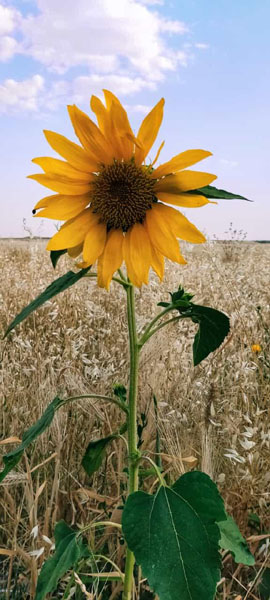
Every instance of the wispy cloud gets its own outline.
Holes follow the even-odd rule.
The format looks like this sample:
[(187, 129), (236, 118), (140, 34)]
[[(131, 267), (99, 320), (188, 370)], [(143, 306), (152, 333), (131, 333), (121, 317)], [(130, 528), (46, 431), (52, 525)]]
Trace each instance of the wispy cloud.
[(17, 81), (13, 79), (8, 79), (4, 81), (2, 85), (0, 85), (0, 113), (23, 111), (37, 111), (39, 107), (39, 102), (43, 88), (44, 90), (44, 78), (37, 74), (31, 78), (21, 81)]
[[(145, 89), (156, 89), (169, 73), (187, 66), (192, 57), (191, 50), (182, 43), (172, 44), (171, 36), (184, 37), (188, 30), (188, 25), (179, 20), (165, 18), (158, 10), (158, 6), (163, 3), (159, 0), (100, 0), (93, 2), (84, 0), (34, 0), (39, 12), (23, 15), (12, 5), (0, 4), (0, 60), (8, 61), (17, 53), (23, 54), (34, 64), (38, 63), (42, 66), (43, 86), (43, 95), (39, 94), (39, 89), (33, 96), (33, 107), (39, 102), (50, 110), (54, 110), (69, 96), (69, 100), (84, 101), (88, 99), (89, 90), (98, 91), (105, 86), (123, 95), (135, 94)], [(15, 82), (15, 76), (12, 86), (18, 90), (25, 90), (30, 84), (30, 79)], [(74, 68), (81, 68), (81, 73), (72, 78)], [(18, 91), (18, 107), (22, 110), (22, 105)], [(5, 90), (11, 85), (4, 82), (1, 87)], [(8, 110), (10, 105), (7, 101), (3, 110)]]

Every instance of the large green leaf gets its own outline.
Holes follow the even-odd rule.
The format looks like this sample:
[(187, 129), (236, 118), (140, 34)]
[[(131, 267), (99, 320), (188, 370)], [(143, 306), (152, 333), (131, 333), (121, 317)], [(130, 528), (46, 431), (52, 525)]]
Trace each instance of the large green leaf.
[(194, 365), (198, 364), (212, 352), (220, 346), (229, 332), (230, 328), (230, 324), (229, 319), (226, 314), (213, 308), (197, 305), (191, 302), (193, 295), (187, 292), (179, 285), (178, 291), (171, 293), (170, 291), (171, 302), (159, 302), (159, 305), (167, 309), (167, 311), (176, 310), (180, 313), (181, 318), (191, 318), (192, 321), (199, 324), (199, 328), (195, 336), (193, 346), (193, 359)]
[(181, 476), (171, 488), (161, 486), (156, 494), (152, 495), (139, 491), (130, 495), (124, 507), (122, 523), (124, 536), (130, 549), (134, 552), (137, 563), (142, 567), (142, 571), (150, 586), (161, 600), (212, 600), (220, 576), (219, 529), (215, 521), (224, 520), (225, 514), (223, 501), (216, 486), (206, 474), (194, 471)]
[(55, 397), (53, 401), (49, 404), (45, 411), (38, 421), (33, 425), (23, 434), (22, 441), (18, 447), (14, 450), (3, 456), (3, 461), (5, 465), (4, 469), (0, 474), (0, 484), (6, 476), (20, 461), (24, 451), (27, 447), (49, 427), (54, 417), (55, 412), (61, 405), (64, 401), (58, 397)]
[(237, 525), (234, 520), (229, 514), (226, 519), (227, 520), (217, 523), (221, 533), (221, 537), (219, 543), (220, 547), (225, 550), (229, 550), (233, 555), (236, 563), (240, 563), (251, 566), (255, 564), (255, 560), (249, 549), (246, 541), (241, 534), (239, 530)]
[(93, 473), (97, 471), (101, 465), (105, 456), (107, 446), (112, 440), (117, 438), (117, 435), (109, 435), (107, 437), (92, 441), (88, 444), (87, 448), (82, 460), (82, 465), (90, 478), (93, 474)]
[(70, 528), (64, 521), (60, 521), (55, 528), (55, 551), (52, 557), (47, 560), (43, 565), (38, 579), (35, 600), (42, 600), (51, 592), (55, 590), (60, 579), (67, 571), (76, 566), (76, 564), (80, 558), (88, 556), (90, 555), (84, 542), (77, 532)]
[(235, 194), (209, 185), (202, 188), (188, 192), (194, 194), (194, 192), (202, 194), (208, 198), (213, 199), (239, 199), (247, 201), (252, 202), (252, 201), (238, 194)]
[(20, 312), (10, 324), (7, 329), (4, 337), (20, 323), (26, 318), (34, 311), (50, 299), (68, 288), (73, 285), (83, 277), (89, 271), (90, 267), (85, 269), (81, 269), (78, 273), (74, 273), (73, 271), (69, 271), (64, 275), (54, 281), (35, 299)]
[(261, 600), (270, 600), (270, 568), (266, 567), (263, 571), (261, 575), (261, 579), (258, 587), (260, 595)]
[(192, 321), (199, 324), (199, 329), (195, 336), (193, 346), (193, 359), (194, 365), (197, 365), (212, 352), (220, 346), (229, 332), (230, 328), (229, 318), (222, 312), (212, 308), (192, 304), (190, 316), (191, 316)]

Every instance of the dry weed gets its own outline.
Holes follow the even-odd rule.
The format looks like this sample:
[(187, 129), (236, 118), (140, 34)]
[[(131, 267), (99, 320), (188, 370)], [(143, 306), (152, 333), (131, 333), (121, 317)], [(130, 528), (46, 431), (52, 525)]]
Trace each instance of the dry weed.
[[(241, 252), (233, 253), (234, 260), (224, 260), (224, 250), (217, 240), (202, 247), (184, 247), (189, 262), (185, 268), (167, 263), (166, 275), (162, 285), (152, 276), (150, 285), (136, 293), (138, 322), (141, 327), (158, 310), (157, 303), (180, 284), (196, 294), (195, 301), (226, 311), (231, 318), (231, 333), (223, 347), (197, 367), (192, 368), (192, 339), (196, 326), (185, 322), (162, 330), (148, 342), (142, 354), (140, 382), (140, 411), (146, 415), (147, 426), (143, 431), (143, 443), (153, 454), (156, 450), (156, 418), (152, 400), (155, 393), (159, 406), (158, 417), (161, 457), (165, 471), (172, 478), (195, 466), (209, 473), (218, 484), (228, 509), (236, 519), (243, 533), (255, 536), (252, 542), (260, 565), (267, 564), (268, 545), (254, 535), (269, 531), (270, 383), (269, 351), (270, 347), (269, 271), (270, 245), (241, 242)], [(24, 590), (33, 595), (38, 569), (50, 551), (54, 521), (64, 518), (71, 524), (81, 524), (113, 514), (113, 521), (125, 484), (125, 444), (114, 443), (100, 472), (91, 482), (80, 465), (81, 457), (90, 440), (109, 433), (121, 421), (117, 408), (98, 401), (84, 400), (60, 409), (50, 429), (31, 449), (17, 471), (9, 475), (1, 489), (0, 546), (11, 553), (0, 556), (3, 574), (0, 578), (0, 587), (8, 589), (7, 598), (29, 598)], [(124, 292), (118, 284), (112, 284), (110, 294), (97, 288), (94, 281), (84, 280), (48, 303), (17, 328), (2, 345), (1, 439), (18, 436), (35, 421), (56, 394), (64, 396), (91, 393), (111, 393), (111, 385), (117, 382), (128, 383), (128, 355)], [(1, 279), (0, 306), (2, 332), (18, 311), (72, 264), (64, 256), (54, 274), (42, 241), (1, 243)], [(250, 581), (257, 574), (226, 559), (217, 598), (248, 597)], [(121, 563), (122, 547), (118, 536), (113, 536), (109, 549), (117, 564)], [(260, 521), (255, 529), (250, 528), (250, 515), (255, 514)], [(259, 343), (263, 351), (253, 354), (250, 346)], [(144, 485), (149, 489), (153, 482), (149, 478)], [(21, 595), (14, 595), (19, 585)], [(93, 543), (100, 544), (98, 537)]]

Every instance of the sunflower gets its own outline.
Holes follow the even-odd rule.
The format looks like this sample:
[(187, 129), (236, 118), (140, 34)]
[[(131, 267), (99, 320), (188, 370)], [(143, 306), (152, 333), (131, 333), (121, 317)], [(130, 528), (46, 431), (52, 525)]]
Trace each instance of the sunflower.
[(105, 106), (97, 96), (91, 96), (90, 106), (96, 117), (98, 126), (83, 112), (73, 104), (67, 108), (76, 135), (81, 145), (76, 144), (60, 134), (45, 130), (44, 134), (49, 144), (64, 160), (42, 156), (32, 160), (45, 171), (30, 177), (56, 193), (40, 200), (36, 205), (33, 212), (35, 216), (66, 221), (49, 242), (46, 250), (52, 251), (67, 250), (71, 257), (76, 258), (82, 254), (82, 261), (77, 266), (86, 267), (97, 262), (98, 286), (108, 288), (114, 273), (125, 261), (128, 278), (137, 287), (148, 283), (149, 269), (153, 268), (162, 281), (164, 270), (164, 257), (180, 264), (186, 263), (180, 251), (178, 238), (194, 243), (201, 243), (205, 241), (203, 234), (178, 210), (169, 205), (186, 208), (203, 206), (209, 203), (208, 198), (191, 191), (209, 185), (217, 177), (213, 174), (185, 169), (212, 154), (200, 149), (184, 151), (158, 167), (154, 167), (164, 143), (160, 146), (154, 161), (149, 164), (145, 162), (149, 152), (156, 139), (163, 117), (164, 98), (160, 100), (143, 121), (135, 138), (125, 110), (116, 96), (104, 89)]

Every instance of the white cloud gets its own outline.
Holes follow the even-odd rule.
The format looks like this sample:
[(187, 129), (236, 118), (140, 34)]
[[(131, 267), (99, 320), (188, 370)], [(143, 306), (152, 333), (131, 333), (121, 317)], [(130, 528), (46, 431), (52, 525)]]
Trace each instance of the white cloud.
[(74, 102), (81, 102), (88, 101), (90, 93), (99, 94), (104, 87), (109, 89), (114, 93), (122, 95), (129, 95), (140, 91), (145, 88), (154, 89), (154, 83), (145, 81), (143, 78), (138, 77), (132, 78), (125, 75), (113, 75), (115, 74), (107, 75), (100, 75), (95, 74), (88, 76), (80, 76), (74, 79), (72, 86), (72, 96)]
[(144, 115), (145, 115), (149, 113), (153, 107), (151, 106), (139, 104), (134, 105), (126, 104), (125, 102), (125, 108), (129, 114), (131, 112), (140, 113)]
[[(123, 96), (134, 94), (146, 89), (155, 90), (168, 73), (177, 71), (181, 67), (186, 67), (193, 59), (191, 45), (185, 44), (180, 37), (189, 31), (187, 25), (180, 20), (164, 18), (158, 10), (158, 6), (153, 11), (152, 6), (163, 4), (162, 0), (98, 0), (92, 1), (84, 0), (34, 0), (39, 12), (23, 16), (16, 9), (6, 5), (0, 0), (0, 61), (10, 60), (14, 54), (19, 53), (40, 63), (48, 72), (46, 81), (39, 75), (24, 81), (7, 80), (1, 85), (1, 93), (5, 99), (3, 112), (9, 106), (14, 110), (17, 102), (18, 108), (27, 110), (40, 108), (54, 110), (66, 102), (88, 102), (90, 93), (100, 94), (104, 86)], [(81, 67), (81, 73), (73, 78), (71, 69)], [(169, 38), (173, 35), (178, 37), (178, 42), (172, 46)], [(198, 43), (198, 48), (206, 45)], [(26, 97), (29, 89), (30, 96)]]
[(16, 40), (12, 37), (7, 35), (3, 36), (0, 36), (0, 62), (4, 62), (10, 59), (16, 53), (18, 48), (18, 44)]
[(11, 33), (16, 27), (20, 21), (21, 16), (20, 14), (15, 8), (11, 7), (5, 6), (2, 4), (0, 4), (0, 35), (5, 35)]
[(163, 5), (164, 3), (164, 1), (162, 0), (139, 0), (141, 4), (150, 5)]
[(219, 161), (222, 166), (229, 169), (237, 167), (239, 163), (236, 161), (225, 159), (220, 159)]
[(21, 19), (21, 15), (16, 9), (0, 4), (0, 61), (4, 62), (10, 59), (18, 50), (19, 46), (15, 38), (8, 34), (14, 33), (19, 26)]
[(205, 43), (198, 43), (200, 42), (196, 43), (195, 42), (194, 46), (199, 49), (203, 49), (201, 50), (207, 49), (209, 48), (209, 44)]
[(44, 87), (44, 79), (39, 75), (34, 75), (32, 78), (21, 81), (16, 81), (13, 79), (8, 79), (4, 81), (2, 85), (0, 85), (0, 111), (4, 113), (6, 112), (29, 111), (36, 111), (38, 108), (39, 100), (39, 96)]
[(56, 0), (36, 0), (41, 14), (26, 17), (21, 24), (24, 38), (24, 51), (43, 64), (49, 69), (59, 73), (64, 73), (74, 66), (85, 65), (95, 73), (119, 73), (119, 69), (129, 73), (133, 70), (135, 76), (141, 75), (156, 81), (162, 79), (165, 71), (172, 68), (178, 63), (177, 52), (172, 50), (165, 39), (164, 35), (170, 33), (181, 35), (187, 31), (186, 25), (179, 21), (166, 19), (157, 12), (152, 11), (137, 0), (118, 0), (114, 3), (109, 0), (96, 0), (92, 2), (86, 0)]

